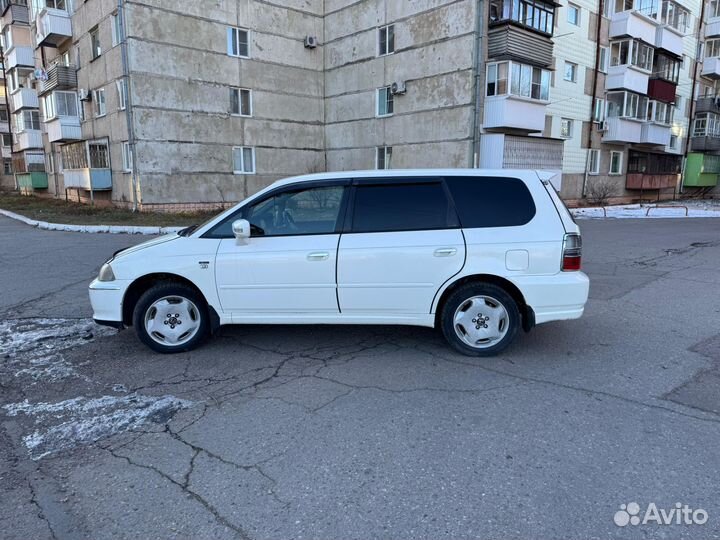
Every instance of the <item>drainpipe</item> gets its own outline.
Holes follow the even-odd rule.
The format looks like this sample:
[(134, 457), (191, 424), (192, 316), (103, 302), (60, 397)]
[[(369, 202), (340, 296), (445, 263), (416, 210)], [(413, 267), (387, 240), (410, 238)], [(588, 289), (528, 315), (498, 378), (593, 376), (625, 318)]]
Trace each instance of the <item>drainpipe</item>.
[[(681, 172), (680, 193), (683, 194), (683, 182), (687, 158), (689, 151), (690, 135), (694, 121), (696, 112), (695, 94), (698, 74), (698, 69), (701, 59), (696, 57), (693, 68), (693, 73), (690, 100), (690, 108), (688, 118), (688, 127), (683, 156)], [(701, 39), (701, 32), (704, 19), (705, 3), (704, 0), (701, 4), (700, 16), (698, 20), (696, 36), (697, 36), (696, 45), (696, 54), (700, 47)]]
[(600, 39), (604, 8), (604, 0), (599, 0), (598, 7), (598, 15), (596, 33), (596, 45), (593, 74), (592, 93), (590, 116), (590, 120), (588, 130), (588, 150), (586, 154), (586, 164), (583, 179), (581, 195), (583, 199), (586, 197), (586, 189), (589, 175), (588, 171), (590, 155), (590, 151), (593, 147), (592, 140), (592, 132), (594, 120), (594, 114), (597, 97), (597, 91), (598, 69), (601, 50)]
[(479, 164), (479, 158), (480, 146), (479, 142), (480, 132), (480, 111), (481, 85), (480, 85), (482, 74), (481, 70), (483, 58), (482, 40), (484, 35), (484, 0), (479, 0), (476, 4), (475, 39), (475, 47), (473, 53), (474, 57), (473, 62), (473, 89), (474, 109), (472, 123), (472, 133), (473, 141), (471, 154), (469, 157), (469, 167), (476, 168)]
[(132, 183), (132, 212), (138, 211), (138, 192), (139, 186), (137, 166), (137, 161), (134, 127), (134, 119), (129, 65), (128, 63), (127, 40), (127, 29), (125, 13), (125, 4), (124, 0), (118, 0), (117, 4), (117, 8), (120, 24), (121, 40), (120, 44), (121, 48), (121, 57), (123, 69), (126, 99), (126, 111), (128, 130), (128, 142), (132, 158), (131, 185)]
[[(7, 73), (5, 67), (5, 58), (3, 45), (0, 43), (0, 68), (2, 71), (2, 76), (5, 88), (4, 95), (5, 106), (8, 119), (8, 127), (11, 143), (11, 156), (12, 154), (12, 149), (14, 145), (14, 135), (12, 129), (11, 116), (9, 104), (9, 100), (7, 86)], [(11, 172), (12, 170), (15, 184), (15, 190), (19, 190), (16, 174), (14, 174), (14, 167), (11, 160)]]

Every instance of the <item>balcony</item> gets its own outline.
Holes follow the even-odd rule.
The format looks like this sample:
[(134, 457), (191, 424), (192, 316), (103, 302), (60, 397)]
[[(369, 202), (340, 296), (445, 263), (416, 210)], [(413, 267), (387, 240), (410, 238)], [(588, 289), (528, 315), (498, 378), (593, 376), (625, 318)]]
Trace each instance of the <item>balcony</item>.
[(676, 84), (663, 79), (651, 78), (648, 83), (647, 94), (651, 99), (673, 104), (676, 100), (676, 94), (677, 86)]
[(485, 102), (483, 127), (488, 130), (500, 130), (515, 131), (527, 133), (536, 132), (542, 132), (545, 126), (545, 113), (547, 102), (511, 95), (487, 97)]
[(42, 138), (42, 134), (40, 130), (28, 129), (16, 133), (16, 149), (20, 151), (33, 148), (43, 148)]
[[(28, 24), (29, 21), (28, 14), (27, 0), (0, 0), (0, 15), (4, 18), (6, 18), (6, 24), (13, 24), (17, 23)], [(9, 9), (9, 17), (5, 17)]]
[(606, 81), (605, 85), (607, 90), (620, 89), (626, 89), (641, 94), (646, 94), (648, 90), (648, 85), (650, 74), (646, 71), (638, 68), (632, 65), (619, 65), (615, 66), (610, 66), (607, 71)]
[(38, 93), (40, 96), (44, 95), (55, 90), (71, 90), (77, 88), (77, 75), (75, 66), (53, 65), (47, 71), (47, 80), (39, 82)]
[(657, 27), (654, 44), (657, 49), (662, 49), (669, 52), (677, 57), (681, 57), (683, 53), (683, 34), (677, 30), (667, 25)]
[(695, 113), (713, 113), (720, 114), (720, 101), (713, 97), (703, 97), (697, 99), (696, 104), (696, 108)]
[(109, 168), (87, 168), (83, 169), (66, 169), (63, 171), (65, 188), (73, 188), (89, 190), (108, 190), (112, 189), (112, 174)]
[(683, 185), (686, 187), (713, 187), (718, 185), (718, 178), (720, 174), (720, 156), (716, 156), (700, 153), (690, 153), (687, 157), (686, 165), (684, 170)]
[(5, 122), (0, 122), (0, 133), (9, 133), (9, 124), (6, 120)]
[(601, 140), (606, 143), (641, 143), (643, 122), (635, 119), (620, 117), (613, 117), (605, 119), (605, 131)]
[(704, 58), (702, 66), (701, 74), (706, 77), (714, 79), (720, 79), (720, 57), (711, 57), (707, 58)]
[(671, 128), (669, 125), (660, 124), (653, 122), (646, 122), (642, 124), (640, 142), (642, 144), (668, 146), (670, 142)]
[(11, 70), (17, 67), (30, 67), (34, 68), (35, 64), (33, 48), (29, 46), (12, 46), (6, 53), (6, 61), (5, 66), (6, 70)]
[(8, 146), (4, 146), (0, 147), (0, 156), (4, 159), (11, 159), (12, 155), (12, 148)]
[(707, 22), (705, 28), (705, 37), (708, 38), (716, 37), (720, 37), (720, 17), (710, 17)]
[(46, 172), (23, 172), (16, 175), (18, 186), (21, 190), (46, 189), (48, 188), (48, 178)]
[(72, 36), (72, 29), (71, 18), (68, 12), (64, 10), (49, 8), (44, 8), (38, 15), (35, 22), (36, 28), (36, 46), (57, 47)]
[(488, 31), (488, 57), (494, 59), (509, 59), (518, 61), (522, 63), (532, 63), (539, 66), (550, 67), (553, 62), (553, 43), (550, 37), (512, 23), (508, 23), (490, 27)]
[(36, 109), (39, 108), (39, 102), (37, 94), (34, 89), (26, 88), (22, 88), (9, 95), (10, 108), (13, 113), (19, 110), (27, 108), (32, 108)]
[(609, 36), (611, 39), (629, 36), (643, 41), (648, 44), (653, 45), (656, 41), (656, 31), (659, 23), (655, 20), (633, 10), (618, 12), (613, 14), (610, 23)]
[(75, 116), (62, 116), (50, 120), (46, 122), (46, 130), (49, 142), (67, 142), (81, 140), (82, 136), (79, 117)]
[(690, 143), (691, 150), (697, 152), (720, 152), (720, 137), (709, 136), (691, 136)]
[(655, 174), (633, 173), (628, 173), (626, 177), (626, 189), (647, 189), (651, 190), (656, 189), (663, 189), (672, 188), (676, 186), (680, 178), (680, 174)]

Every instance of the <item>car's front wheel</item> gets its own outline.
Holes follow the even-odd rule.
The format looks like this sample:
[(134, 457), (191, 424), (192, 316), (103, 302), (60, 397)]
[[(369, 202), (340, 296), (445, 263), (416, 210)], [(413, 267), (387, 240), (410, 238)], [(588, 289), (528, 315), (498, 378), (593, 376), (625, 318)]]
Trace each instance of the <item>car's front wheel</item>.
[(159, 283), (150, 288), (139, 298), (133, 313), (133, 324), (140, 340), (152, 349), (161, 353), (172, 353), (188, 351), (196, 347), (207, 336), (209, 325), (208, 309), (206, 303), (200, 294), (193, 288), (179, 283)]
[(507, 348), (516, 336), (521, 323), (520, 313), (516, 302), (502, 287), (488, 283), (468, 283), (452, 293), (444, 305), (441, 314), (442, 331), (446, 339), (453, 348), (467, 356), (493, 356)]

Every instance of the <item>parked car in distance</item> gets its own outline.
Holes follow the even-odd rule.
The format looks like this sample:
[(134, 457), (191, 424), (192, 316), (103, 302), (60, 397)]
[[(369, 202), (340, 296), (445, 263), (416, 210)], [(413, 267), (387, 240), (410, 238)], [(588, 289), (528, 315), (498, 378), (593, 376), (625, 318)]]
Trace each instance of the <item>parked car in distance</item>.
[(95, 322), (120, 328), (133, 325), (139, 338), (154, 351), (169, 353), (191, 350), (222, 324), (352, 324), (414, 325), (439, 328), (453, 349), (470, 356), (491, 356), (507, 348), (521, 328), (528, 332), (535, 324), (581, 317), (588, 296), (589, 280), (581, 268), (581, 232), (549, 181), (553, 173), (529, 170), (437, 170), (358, 171), (316, 174), (280, 180), (205, 223), (118, 252), (102, 266), (97, 278), (89, 285)]

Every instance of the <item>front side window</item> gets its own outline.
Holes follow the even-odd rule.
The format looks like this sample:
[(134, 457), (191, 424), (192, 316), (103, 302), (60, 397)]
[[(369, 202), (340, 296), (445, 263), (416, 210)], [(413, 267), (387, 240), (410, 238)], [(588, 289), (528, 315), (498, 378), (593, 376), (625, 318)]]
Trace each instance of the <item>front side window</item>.
[(381, 56), (392, 54), (395, 50), (394, 25), (388, 25), (378, 29), (378, 55)]
[(441, 229), (456, 226), (451, 216), (449, 203), (441, 182), (433, 183), (374, 185), (359, 185), (356, 189), (352, 225), (353, 232), (380, 232)]
[(233, 170), (234, 174), (255, 174), (255, 149), (252, 147), (233, 147)]
[(99, 30), (97, 26), (89, 31), (90, 38), (91, 44), (91, 57), (94, 59), (102, 55), (102, 49), (100, 41)]
[(622, 152), (615, 151), (611, 151), (610, 160), (610, 165), (609, 174), (622, 174)]
[(341, 186), (319, 187), (297, 191), (287, 191), (271, 197), (242, 210), (241, 217), (250, 221), (252, 236), (275, 236), (321, 234), (334, 234), (337, 229), (343, 195), (345, 189), (342, 185)]
[(227, 30), (227, 54), (231, 56), (246, 58), (249, 58), (249, 31), (244, 29), (233, 27), (229, 27)]
[(387, 86), (388, 87), (379, 88), (377, 91), (377, 116), (388, 116), (393, 114), (394, 110), (394, 101), (392, 92), (391, 87)]
[(230, 88), (230, 104), (231, 114), (243, 116), (252, 116), (252, 97), (250, 89), (236, 88)]
[(531, 194), (523, 181), (515, 178), (485, 177), (447, 177), (446, 182), (451, 193), (462, 228), (479, 228), (521, 226), (530, 222), (536, 213), (536, 207)]

